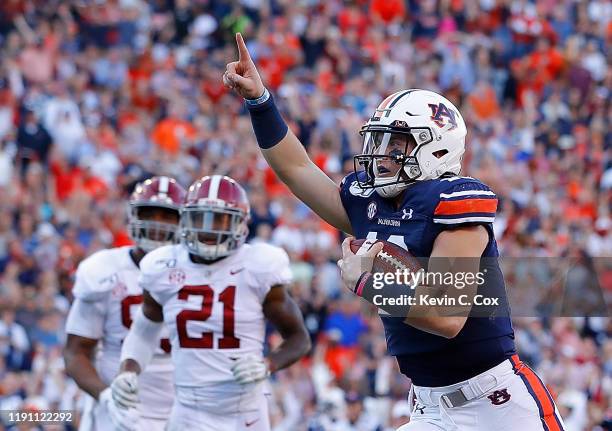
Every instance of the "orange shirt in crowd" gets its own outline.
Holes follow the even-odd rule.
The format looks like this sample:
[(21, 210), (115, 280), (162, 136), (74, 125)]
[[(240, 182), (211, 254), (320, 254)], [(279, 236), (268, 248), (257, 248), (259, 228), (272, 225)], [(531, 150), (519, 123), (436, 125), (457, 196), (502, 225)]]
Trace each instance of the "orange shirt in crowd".
[(125, 230), (121, 230), (113, 233), (113, 238), (112, 247), (119, 247), (126, 246), (134, 244), (129, 235)]
[(350, 367), (350, 365), (354, 363), (357, 357), (357, 349), (354, 347), (332, 346), (334, 347), (329, 347), (326, 351), (324, 360), (331, 371), (338, 379), (345, 375), (345, 370)]
[(107, 194), (108, 189), (105, 182), (99, 178), (93, 175), (89, 175), (83, 179), (82, 186), (83, 190), (90, 196), (95, 200), (99, 200), (104, 198)]
[(339, 13), (337, 17), (338, 25), (342, 34), (346, 34), (350, 30), (356, 30), (361, 38), (367, 32), (367, 28), (368, 21), (366, 16), (359, 8), (355, 7), (344, 7)]
[(468, 98), (469, 105), (479, 119), (486, 120), (495, 117), (499, 115), (499, 107), (495, 91), (489, 85), (486, 88), (479, 92), (473, 92)]
[(393, 20), (404, 17), (406, 13), (404, 1), (402, 0), (373, 0), (370, 6), (370, 10), (372, 14), (381, 18), (384, 22), (388, 24), (392, 22)]
[(168, 117), (159, 122), (153, 130), (151, 138), (155, 144), (159, 146), (163, 150), (171, 154), (175, 154), (179, 151), (182, 139), (190, 139), (195, 137), (196, 129), (188, 122), (180, 119)]
[(56, 162), (52, 162), (50, 167), (54, 182), (56, 198), (61, 201), (66, 200), (72, 193), (76, 187), (81, 175), (81, 170), (77, 167), (70, 168), (63, 166)]

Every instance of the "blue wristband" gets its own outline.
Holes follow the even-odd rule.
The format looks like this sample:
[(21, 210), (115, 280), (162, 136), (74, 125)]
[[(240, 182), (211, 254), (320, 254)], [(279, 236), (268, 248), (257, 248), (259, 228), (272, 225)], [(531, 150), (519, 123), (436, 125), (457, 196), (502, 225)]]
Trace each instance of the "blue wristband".
[(263, 149), (267, 149), (271, 148), (277, 144), (287, 135), (288, 127), (277, 108), (274, 102), (272, 95), (266, 90), (260, 98), (250, 100), (253, 101), (261, 99), (267, 95), (267, 99), (261, 103), (253, 104), (247, 100), (246, 105), (249, 111), (254, 132), (259, 146)]

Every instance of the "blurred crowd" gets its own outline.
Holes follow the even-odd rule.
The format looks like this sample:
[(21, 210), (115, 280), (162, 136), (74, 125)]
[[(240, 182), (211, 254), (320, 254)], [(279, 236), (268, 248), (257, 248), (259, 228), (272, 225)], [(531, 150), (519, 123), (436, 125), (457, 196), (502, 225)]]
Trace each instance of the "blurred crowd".
[[(501, 199), (494, 230), (503, 256), (550, 258), (578, 256), (597, 270), (596, 286), (608, 302), (612, 293), (612, 169), (610, 125), (612, 76), (608, 46), (612, 38), (612, 3), (606, 0), (235, 0), (4, 0), (0, 2), (0, 408), (77, 408), (80, 399), (74, 383), (65, 377), (61, 355), (64, 320), (70, 303), (73, 274), (80, 260), (97, 249), (130, 244), (126, 229), (126, 197), (136, 183), (154, 174), (172, 175), (185, 186), (203, 174), (229, 174), (247, 188), (252, 205), (251, 241), (269, 241), (285, 248), (292, 258), (295, 281), (291, 291), (301, 307), (315, 346), (308, 359), (272, 378), (274, 430), (388, 431), (409, 420), (409, 380), (399, 374), (393, 358), (387, 356), (382, 326), (376, 315), (342, 293), (337, 266), (340, 236), (288, 193), (260, 156), (243, 102), (224, 88), (220, 78), (227, 62), (235, 59), (234, 33), (242, 31), (252, 56), (285, 117), (317, 165), (338, 182), (353, 169), (352, 156), (362, 150), (358, 129), (384, 96), (401, 88), (424, 88), (441, 92), (459, 107), (469, 125), (464, 172), (489, 184)], [(612, 321), (608, 318), (539, 318), (535, 316), (515, 318), (517, 343), (522, 359), (538, 370), (556, 398), (569, 431), (612, 430)], [(278, 334), (269, 330), (270, 346), (278, 342)]]

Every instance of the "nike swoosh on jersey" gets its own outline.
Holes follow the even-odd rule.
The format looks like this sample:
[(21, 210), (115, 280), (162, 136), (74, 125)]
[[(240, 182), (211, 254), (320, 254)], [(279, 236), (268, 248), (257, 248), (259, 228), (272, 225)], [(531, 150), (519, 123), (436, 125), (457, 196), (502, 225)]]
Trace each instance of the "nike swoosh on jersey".
[(235, 270), (230, 270), (230, 275), (234, 275), (244, 270), (245, 268), (243, 267)]
[(245, 420), (245, 426), (248, 427), (252, 426), (254, 424), (258, 421), (259, 421), (259, 418), (256, 419), (250, 422), (246, 422)]

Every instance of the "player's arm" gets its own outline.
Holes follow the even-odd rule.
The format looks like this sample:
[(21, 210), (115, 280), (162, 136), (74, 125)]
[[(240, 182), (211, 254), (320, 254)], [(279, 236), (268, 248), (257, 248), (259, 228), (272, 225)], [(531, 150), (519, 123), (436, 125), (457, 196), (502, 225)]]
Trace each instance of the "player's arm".
[(66, 343), (63, 353), (67, 375), (74, 379), (79, 387), (97, 400), (101, 392), (106, 388), (106, 384), (101, 380), (93, 363), (98, 340), (84, 337), (72, 334), (68, 334)]
[(238, 61), (229, 63), (223, 77), (223, 81), (226, 86), (235, 90), (239, 95), (248, 100), (257, 100), (261, 103), (248, 105), (254, 131), (259, 145), (266, 160), (278, 176), (290, 189), (293, 193), (323, 219), (340, 230), (350, 233), (351, 229), (349, 220), (340, 198), (338, 186), (310, 160), (303, 146), (296, 136), (289, 129), (279, 113), (272, 98), (264, 86), (254, 63), (251, 58), (242, 36), (238, 33), (236, 37), (239, 55)]
[(147, 291), (143, 290), (143, 304), (138, 310), (122, 346), (120, 372), (111, 384), (113, 398), (116, 404), (124, 408), (132, 408), (138, 405), (138, 376), (146, 367), (153, 357), (156, 348), (159, 344), (163, 322), (163, 312), (162, 307)]
[(308, 353), (311, 347), (310, 337), (304, 323), (302, 315), (298, 307), (289, 294), (284, 286), (280, 285), (276, 285), (271, 288), (267, 295), (263, 304), (263, 309), (264, 315), (275, 327), (281, 335), (283, 340), (279, 347), (270, 353), (267, 358), (269, 371), (272, 372), (290, 366)]
[[(471, 309), (471, 304), (478, 287), (475, 279), (480, 267), (480, 259), (489, 239), (486, 229), (482, 226), (470, 226), (441, 232), (435, 239), (427, 270), (428, 274), (441, 274), (445, 277), (430, 277), (440, 285), (420, 285), (413, 289), (408, 288), (406, 284), (395, 282), (385, 283), (382, 289), (375, 287), (370, 269), (374, 258), (382, 249), (382, 242), (374, 243), (371, 248), (362, 254), (356, 255), (350, 249), (350, 237), (343, 244), (343, 257), (339, 264), (344, 282), (347, 288), (395, 317), (406, 317), (404, 322), (423, 331), (447, 338), (454, 338), (464, 326)], [(472, 282), (466, 282), (462, 289), (458, 289), (455, 285), (443, 284), (448, 273), (474, 274)], [(404, 304), (398, 305), (381, 304), (376, 297), (399, 298), (403, 295), (410, 295), (415, 301), (408, 305)], [(433, 298), (454, 298), (457, 302), (454, 306), (445, 301), (440, 305), (432, 305), (429, 301), (421, 303), (421, 299), (426, 297)], [(457, 301), (462, 294), (463, 305)], [(451, 279), (459, 279), (455, 276)]]
[[(487, 245), (489, 238), (488, 233), (482, 225), (474, 226), (442, 231), (437, 237), (434, 243), (428, 268), (428, 272), (441, 274), (462, 272), (468, 274), (477, 274), (479, 270), (479, 260)], [(447, 338), (454, 338), (464, 326), (472, 306), (467, 305), (454, 307), (453, 316), (448, 316), (450, 310), (448, 306), (435, 307), (416, 304), (410, 307), (406, 323), (419, 329), (428, 332)], [(464, 299), (465, 303), (471, 303), (477, 289), (476, 283), (472, 283), (459, 290), (452, 286), (429, 286), (425, 288), (417, 287), (416, 297), (426, 289), (433, 296), (447, 295), (455, 298), (458, 294), (465, 295)]]
[(298, 360), (310, 350), (310, 339), (303, 322), (302, 316), (297, 306), (282, 285), (276, 285), (271, 287), (264, 300), (263, 305), (264, 316), (272, 322), (283, 338), (281, 345), (271, 352), (267, 358), (262, 358), (258, 355), (248, 354), (237, 359), (233, 365), (231, 370), (237, 382), (244, 385), (254, 383), (265, 379), (270, 373), (289, 366)]
[(98, 301), (87, 301), (76, 298), (71, 306), (66, 325), (67, 340), (63, 352), (66, 370), (67, 374), (74, 379), (78, 386), (97, 400), (101, 392), (106, 388), (106, 384), (102, 381), (94, 365), (94, 359), (98, 340), (103, 336), (104, 314)]
[(163, 323), (163, 313), (162, 306), (150, 295), (148, 291), (143, 290), (143, 302), (136, 316), (124, 341), (122, 349), (120, 370), (140, 374), (152, 359), (155, 349), (158, 344)]

